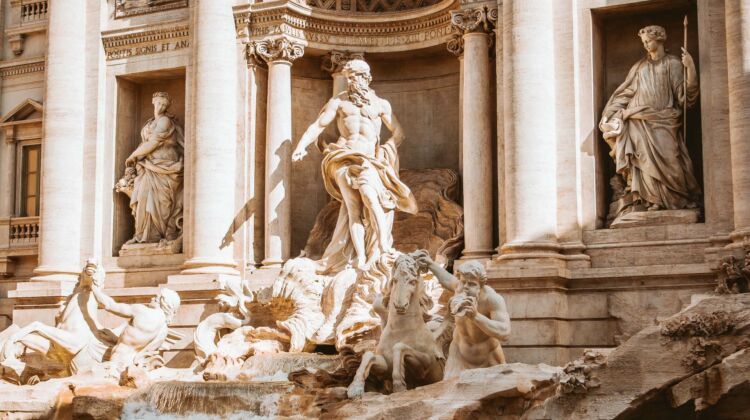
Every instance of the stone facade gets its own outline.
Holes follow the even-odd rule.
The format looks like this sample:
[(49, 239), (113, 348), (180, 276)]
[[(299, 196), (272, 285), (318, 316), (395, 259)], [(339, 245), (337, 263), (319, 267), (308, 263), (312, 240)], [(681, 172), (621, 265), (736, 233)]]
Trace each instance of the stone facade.
[[(178, 0), (154, 2), (111, 0), (1, 0), (0, 9), (5, 36), (0, 54), (0, 128), (0, 327), (40, 321), (54, 326), (54, 315), (71, 292), (85, 260), (96, 256), (107, 272), (107, 293), (119, 302), (146, 302), (162, 284), (178, 292), (183, 302), (171, 326), (182, 337), (164, 357), (175, 366), (189, 366), (193, 359), (193, 331), (199, 322), (218, 310), (217, 297), (228, 280), (242, 278), (253, 291), (272, 284), (286, 261), (302, 252), (319, 213), (329, 202), (320, 171), (321, 152), (310, 146), (308, 158), (293, 165), (290, 160), (298, 139), (330, 97), (346, 89), (340, 72), (346, 60), (363, 57), (371, 64), (374, 90), (390, 103), (406, 134), (399, 151), (401, 170), (447, 169), (459, 174), (464, 236), (460, 261), (479, 261), (487, 271), (487, 283), (504, 297), (514, 329), (503, 347), (507, 361), (562, 365), (592, 347), (610, 347), (688, 304), (691, 295), (714, 289), (720, 259), (743, 253), (743, 242), (750, 234), (750, 145), (750, 95), (748, 19), (750, 4), (747, 0), (676, 2), (630, 0), (534, 1), (351, 1), (348, 9), (339, 2), (252, 2), (237, 0)], [(644, 52), (636, 31), (647, 25), (662, 25), (669, 34), (665, 46), (679, 56), (684, 16), (689, 18), (687, 45), (697, 68), (699, 87), (696, 106), (687, 112), (687, 145), (703, 195), (697, 218), (656, 218), (646, 225), (607, 229), (614, 170), (599, 124), (606, 102)], [(135, 228), (127, 198), (113, 189), (125, 170), (125, 161), (141, 141), (140, 129), (152, 113), (151, 94), (164, 91), (171, 97), (170, 111), (184, 128), (184, 164), (181, 251), (120, 253)], [(23, 147), (41, 144), (40, 212), (30, 216), (20, 211), (27, 192)], [(320, 138), (337, 139), (336, 127), (329, 127)], [(117, 323), (115, 318), (102, 311), (102, 324)]]

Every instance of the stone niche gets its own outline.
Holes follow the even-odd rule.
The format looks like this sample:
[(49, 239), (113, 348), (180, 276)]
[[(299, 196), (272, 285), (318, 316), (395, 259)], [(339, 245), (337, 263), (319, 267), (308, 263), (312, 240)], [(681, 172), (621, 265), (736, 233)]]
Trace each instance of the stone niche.
[[(592, 9), (592, 30), (594, 69), (593, 80), (594, 106), (596, 127), (595, 144), (597, 167), (596, 191), (597, 203), (597, 228), (604, 228), (613, 194), (609, 181), (615, 174), (615, 164), (609, 154), (610, 148), (604, 140), (598, 126), (605, 105), (612, 94), (626, 78), (631, 67), (646, 54), (637, 33), (640, 29), (649, 25), (658, 25), (664, 27), (667, 33), (665, 48), (667, 53), (680, 57), (683, 43), (683, 20), (686, 14), (689, 22), (688, 29), (688, 51), (692, 54), (700, 80), (700, 71), (697, 6), (695, 0), (659, 0)], [(687, 113), (687, 147), (694, 166), (694, 173), (704, 194), (700, 97), (697, 102)], [(705, 93), (701, 84), (701, 96)]]
[[(404, 128), (406, 139), (399, 149), (400, 169), (448, 169), (458, 172), (460, 159), (459, 99), (460, 81), (459, 60), (441, 46), (403, 53), (365, 53), (365, 58), (371, 67), (373, 79), (372, 87), (379, 96), (389, 101), (396, 116)], [(320, 166), (322, 155), (315, 146), (310, 146), (306, 159), (292, 165), (292, 255), (296, 255), (304, 248), (310, 232), (315, 224), (316, 217), (330, 199), (324, 188)], [(296, 143), (304, 131), (314, 120), (333, 92), (333, 82), (330, 74), (321, 69), (322, 56), (325, 52), (308, 50), (302, 58), (296, 60), (292, 68), (293, 128), (292, 145)], [(320, 136), (334, 141), (338, 133), (330, 127)], [(381, 141), (387, 140), (391, 135), (384, 126), (381, 132)]]
[[(153, 116), (152, 96), (154, 92), (163, 91), (169, 93), (172, 103), (168, 112), (176, 116), (180, 123), (185, 127), (185, 68), (180, 68), (125, 75), (117, 77), (117, 101), (115, 131), (114, 181), (121, 179), (125, 170), (125, 160), (136, 148), (141, 143), (140, 132), (147, 120)], [(129, 204), (129, 198), (124, 194), (112, 190), (114, 203), (112, 255), (117, 256), (124, 243), (134, 236), (134, 221)]]

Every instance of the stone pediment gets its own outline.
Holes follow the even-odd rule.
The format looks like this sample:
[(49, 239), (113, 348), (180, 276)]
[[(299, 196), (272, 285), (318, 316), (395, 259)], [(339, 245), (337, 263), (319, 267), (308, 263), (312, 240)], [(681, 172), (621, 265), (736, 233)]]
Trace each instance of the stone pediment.
[(302, 42), (309, 48), (328, 50), (339, 49), (356, 50), (365, 50), (369, 52), (388, 52), (407, 51), (445, 44), (450, 39), (453, 32), (450, 21), (451, 17), (449, 12), (458, 8), (458, 0), (449, 0), (421, 7), (395, 12), (371, 13), (357, 13), (327, 10), (290, 1), (278, 1), (257, 3), (235, 7), (235, 22), (239, 37), (248, 41), (282, 35)]
[(22, 121), (37, 122), (42, 118), (43, 110), (43, 105), (39, 102), (29, 98), (22, 102), (6, 114), (0, 121), (0, 126), (12, 124), (17, 124)]

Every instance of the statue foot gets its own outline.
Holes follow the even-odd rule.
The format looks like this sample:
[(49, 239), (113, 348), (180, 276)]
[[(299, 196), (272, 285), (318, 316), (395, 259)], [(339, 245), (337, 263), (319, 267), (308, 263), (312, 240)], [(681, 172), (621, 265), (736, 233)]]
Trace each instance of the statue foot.
[(647, 208), (647, 211), (657, 211), (661, 210), (661, 206), (660, 206), (657, 204), (653, 204)]
[(407, 388), (406, 384), (404, 380), (400, 380), (394, 379), (392, 385), (392, 391), (393, 393), (402, 392), (407, 390)]
[(364, 392), (364, 382), (356, 381), (355, 380), (347, 389), (347, 394), (348, 398), (352, 399), (357, 398), (362, 396)]

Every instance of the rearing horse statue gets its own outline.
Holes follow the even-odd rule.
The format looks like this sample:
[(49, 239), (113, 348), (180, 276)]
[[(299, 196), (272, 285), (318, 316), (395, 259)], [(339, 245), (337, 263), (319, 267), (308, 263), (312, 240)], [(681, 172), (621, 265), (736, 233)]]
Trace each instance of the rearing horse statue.
[(366, 378), (372, 373), (386, 382), (392, 381), (391, 391), (398, 392), (414, 387), (434, 383), (442, 380), (444, 355), (424, 320), (421, 300), (426, 298), (424, 282), (421, 278), (416, 260), (410, 254), (402, 254), (396, 260), (390, 287), (383, 301), (383, 305), (387, 306), (387, 316), (382, 334), (375, 350), (364, 353), (361, 363), (346, 393), (351, 398), (363, 395)]

